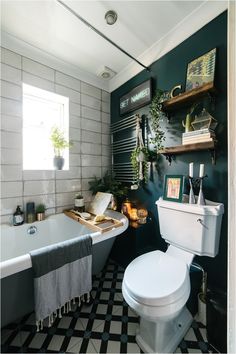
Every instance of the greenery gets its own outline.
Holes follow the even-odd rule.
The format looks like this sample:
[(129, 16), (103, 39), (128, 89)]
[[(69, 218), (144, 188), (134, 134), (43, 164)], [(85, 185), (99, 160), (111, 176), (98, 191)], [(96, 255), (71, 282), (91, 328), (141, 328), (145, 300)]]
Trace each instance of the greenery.
[(164, 112), (163, 111), (163, 106), (162, 104), (166, 97), (166, 92), (162, 90), (158, 89), (156, 93), (151, 102), (149, 111), (151, 116), (151, 120), (150, 122), (152, 130), (154, 134), (154, 137), (150, 138), (150, 142), (155, 145), (154, 146), (157, 151), (157, 154), (162, 148), (163, 150), (163, 143), (165, 140), (165, 135), (164, 131), (161, 130), (160, 126), (160, 122), (163, 118), (167, 118)]
[(90, 187), (89, 188), (93, 195), (97, 193), (98, 192), (107, 192), (113, 194), (114, 197), (119, 198), (127, 197), (128, 189), (125, 185), (124, 187), (121, 182), (116, 181), (115, 176), (115, 175), (108, 171), (107, 171), (103, 178), (98, 178), (95, 176), (93, 180), (89, 182)]
[(148, 147), (138, 147), (138, 146), (132, 151), (131, 156), (131, 162), (133, 169), (135, 177), (135, 181), (133, 181), (139, 185), (140, 181), (140, 174), (139, 176), (140, 168), (139, 164), (141, 161), (142, 165), (142, 169), (143, 179), (146, 184), (148, 181), (148, 164), (149, 152), (147, 148)]
[(39, 204), (36, 208), (36, 213), (44, 213), (46, 208), (45, 209), (45, 205), (43, 204)]
[(66, 140), (64, 136), (64, 132), (59, 129), (58, 127), (54, 126), (51, 133), (50, 138), (51, 141), (54, 149), (55, 156), (58, 157), (62, 156), (62, 151), (67, 148), (71, 147), (73, 145), (72, 142)]

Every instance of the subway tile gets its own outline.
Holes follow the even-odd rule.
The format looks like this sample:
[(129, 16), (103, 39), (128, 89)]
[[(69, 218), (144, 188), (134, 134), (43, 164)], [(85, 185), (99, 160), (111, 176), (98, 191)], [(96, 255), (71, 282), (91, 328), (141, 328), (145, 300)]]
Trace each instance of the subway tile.
[(102, 123), (102, 133), (106, 134), (110, 134), (110, 124)]
[(22, 119), (21, 117), (6, 115), (2, 115), (1, 120), (1, 129), (5, 131), (16, 132), (21, 133), (22, 129)]
[(45, 90), (49, 91), (54, 92), (54, 82), (44, 79), (29, 73), (23, 71), (22, 73), (23, 77), (23, 83)]
[(15, 212), (17, 205), (23, 206), (23, 198), (21, 197), (16, 197), (14, 198), (7, 198), (1, 199), (1, 215), (11, 215)]
[(55, 177), (55, 171), (53, 170), (24, 170), (23, 173), (23, 180), (25, 181), (38, 180), (36, 181), (43, 180), (47, 180), (54, 179)]
[(24, 184), (24, 196), (30, 196), (43, 194), (47, 194), (54, 193), (55, 191), (55, 184), (54, 180), (44, 180), (42, 181), (25, 181)]
[(14, 83), (18, 85), (21, 85), (22, 81), (22, 77), (21, 70), (15, 68), (11, 66), (5, 64), (1, 64), (1, 79), (6, 81)]
[(102, 134), (102, 144), (105, 145), (110, 145), (111, 143), (111, 138), (110, 134)]
[(73, 192), (75, 193), (80, 191), (81, 189), (81, 180), (79, 179), (72, 179), (70, 180), (56, 180), (56, 193)]
[(85, 203), (90, 202), (93, 200), (94, 196), (93, 197), (92, 192), (87, 190), (88, 191), (83, 191), (83, 195)]
[(22, 115), (22, 102), (21, 102), (6, 98), (1, 98), (1, 110), (2, 114), (7, 115), (9, 115), (21, 117)]
[(6, 165), (21, 165), (22, 167), (22, 153), (21, 149), (10, 149), (2, 148), (1, 151), (1, 164)]
[(101, 135), (100, 133), (92, 132), (84, 130), (82, 130), (82, 141), (85, 142), (89, 142), (98, 144), (101, 143)]
[(37, 62), (27, 58), (23, 57), (22, 60), (22, 70), (24, 71), (40, 77), (41, 78), (51, 81), (54, 81), (54, 77), (55, 71), (47, 66), (41, 64)]
[(102, 123), (110, 124), (110, 114), (103, 112), (102, 113)]
[(102, 102), (102, 111), (106, 113), (109, 113), (110, 115), (110, 102)]
[(110, 102), (110, 93), (106, 91), (102, 90), (102, 101), (107, 102), (111, 103)]
[(69, 105), (69, 111), (70, 115), (74, 115), (80, 117), (80, 105), (72, 102), (70, 102)]
[(22, 87), (6, 81), (2, 81), (1, 79), (1, 96), (7, 98), (22, 101)]
[(81, 118), (77, 116), (71, 115), (70, 114), (69, 123), (69, 127), (80, 129), (81, 125)]
[(100, 100), (88, 95), (82, 94), (81, 95), (81, 105), (93, 108), (99, 110), (101, 110), (101, 102)]
[(94, 176), (99, 177), (101, 177), (101, 167), (89, 166), (91, 167), (83, 167), (82, 170), (82, 178), (93, 178)]
[(59, 171), (61, 170), (56, 171), (56, 179), (76, 179), (80, 178), (81, 174), (81, 170), (80, 167), (74, 166), (69, 168), (71, 169), (67, 171)]
[(90, 187), (89, 182), (93, 180), (93, 178), (82, 178), (81, 182), (82, 180), (82, 191), (87, 190), (89, 190)]
[(109, 156), (102, 156), (102, 166), (105, 167), (109, 167), (111, 164), (111, 157)]
[(55, 193), (47, 193), (49, 194), (38, 195), (28, 196), (23, 198), (24, 206), (24, 210), (26, 210), (26, 204), (29, 202), (34, 202), (36, 207), (39, 204), (44, 204), (47, 210), (49, 208), (54, 208), (55, 206)]
[(80, 141), (81, 139), (80, 134), (81, 136), (81, 130), (79, 129), (73, 128), (71, 127), (69, 131), (69, 139), (73, 141), (73, 142), (76, 141)]
[(1, 62), (6, 64), (10, 65), (19, 69), (21, 69), (21, 56), (5, 48), (1, 47)]
[(70, 149), (70, 153), (75, 154), (76, 154), (80, 153), (81, 149), (81, 142), (77, 141), (73, 141), (73, 144), (71, 148)]
[(55, 87), (56, 93), (57, 93), (66, 97), (69, 97), (70, 101), (75, 103), (80, 104), (80, 92), (77, 91), (61, 85), (56, 84)]
[(1, 134), (1, 146), (2, 148), (15, 149), (22, 149), (22, 135), (19, 133), (2, 131)]
[(56, 214), (56, 208), (47, 208), (45, 212), (46, 217), (52, 215)]
[(71, 204), (60, 206), (61, 207), (56, 207), (56, 211), (57, 215), (59, 213), (63, 213), (63, 212), (65, 209), (69, 210), (67, 209), (72, 209), (74, 206), (74, 199), (73, 202), (69, 203)]
[(82, 118), (81, 119), (81, 127), (85, 130), (94, 132), (101, 133), (101, 122), (96, 122), (98, 121)]
[(82, 142), (81, 145), (81, 150), (82, 154), (86, 154), (99, 155), (97, 156), (101, 155), (101, 144), (96, 144), (86, 143)]
[(87, 83), (83, 82), (81, 82), (81, 93), (89, 95), (94, 97), (98, 99), (101, 99), (101, 89), (98, 88)]
[(81, 165), (81, 161), (80, 154), (74, 154), (70, 153), (69, 159), (69, 163), (70, 167), (75, 166), (79, 166)]
[(101, 157), (90, 155), (82, 155), (81, 157), (82, 169), (85, 166), (101, 166)]
[(13, 214), (9, 214), (11, 215), (0, 215), (0, 224), (4, 224), (13, 225)]
[(80, 92), (80, 80), (77, 79), (70, 76), (64, 74), (60, 72), (56, 71), (56, 83), (62, 85)]
[(84, 118), (92, 119), (97, 121), (101, 121), (101, 112), (99, 111), (88, 107), (82, 106), (81, 109), (81, 116)]
[(68, 192), (66, 193), (57, 193), (56, 196), (56, 207), (71, 205), (75, 205), (74, 204), (75, 193), (73, 192)]
[(1, 168), (1, 180), (4, 181), (21, 181), (22, 179), (22, 166), (16, 165), (2, 165)]
[(102, 155), (105, 156), (111, 156), (111, 149), (109, 145), (102, 145)]
[(14, 197), (18, 197), (23, 195), (23, 183), (21, 182), (1, 182), (1, 197), (4, 198)]

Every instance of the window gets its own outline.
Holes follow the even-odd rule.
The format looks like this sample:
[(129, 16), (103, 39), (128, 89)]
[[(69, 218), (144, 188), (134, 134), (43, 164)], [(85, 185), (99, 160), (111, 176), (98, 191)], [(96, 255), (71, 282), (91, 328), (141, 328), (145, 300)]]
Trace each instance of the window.
[[(23, 170), (54, 170), (53, 163), (54, 152), (50, 138), (51, 131), (54, 126), (56, 126), (64, 132), (64, 136), (68, 141), (69, 135), (69, 98), (53, 93), (25, 84), (23, 84)], [(69, 149), (65, 149), (63, 156), (65, 159), (64, 170), (69, 168)]]

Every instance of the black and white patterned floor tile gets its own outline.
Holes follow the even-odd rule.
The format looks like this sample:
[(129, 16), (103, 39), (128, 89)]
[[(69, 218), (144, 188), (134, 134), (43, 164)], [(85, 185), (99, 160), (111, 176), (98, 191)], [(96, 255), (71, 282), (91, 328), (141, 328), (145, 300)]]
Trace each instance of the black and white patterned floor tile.
[[(112, 261), (109, 261), (104, 270), (94, 279), (92, 292), (93, 300), (90, 305), (83, 304), (82, 306), (75, 305), (70, 313), (64, 315), (61, 319), (57, 318), (51, 328), (44, 326), (43, 330), (37, 333), (34, 320), (34, 314), (30, 314), (19, 321), (11, 324), (2, 329), (1, 342), (1, 352), (41, 353), (45, 352), (52, 353), (140, 353), (140, 350), (135, 341), (135, 335), (139, 320), (136, 314), (127, 305), (122, 296), (121, 287), (124, 270)], [(205, 353), (214, 352), (213, 348), (207, 343), (206, 332), (204, 326), (194, 320), (192, 326), (177, 349), (176, 353)]]

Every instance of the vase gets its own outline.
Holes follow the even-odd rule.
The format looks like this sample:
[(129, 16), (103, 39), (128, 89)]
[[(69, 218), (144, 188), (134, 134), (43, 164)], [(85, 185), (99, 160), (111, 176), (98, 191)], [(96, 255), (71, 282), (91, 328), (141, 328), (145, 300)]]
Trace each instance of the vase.
[(36, 219), (37, 221), (41, 221), (45, 219), (45, 213), (43, 212), (41, 213), (36, 213)]
[(53, 164), (55, 169), (58, 170), (62, 170), (64, 165), (64, 158), (60, 156), (55, 156), (53, 160)]

